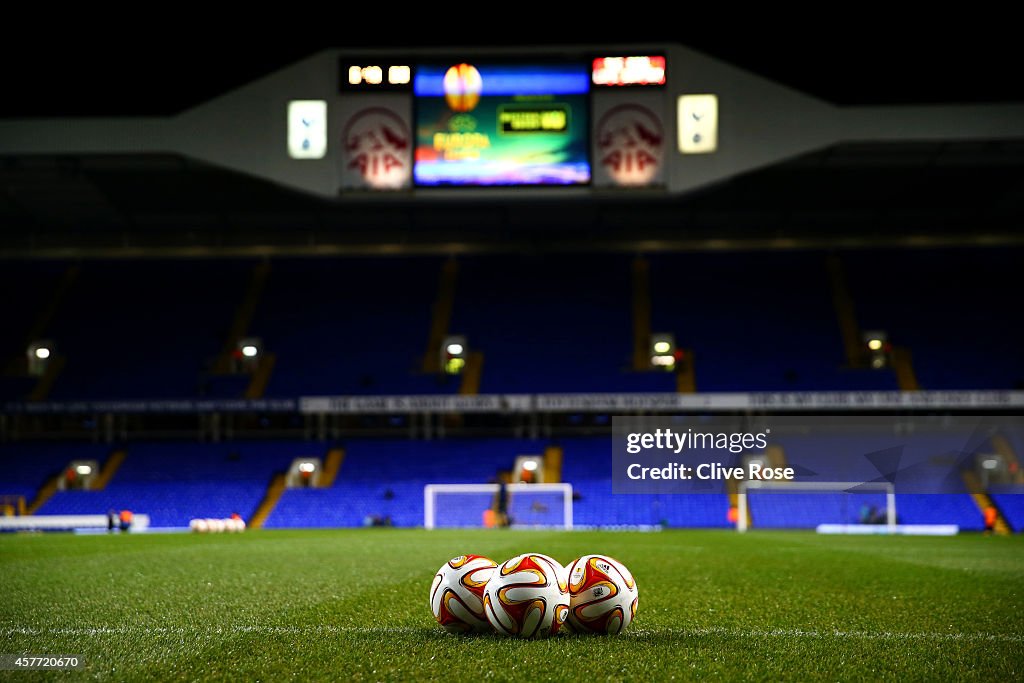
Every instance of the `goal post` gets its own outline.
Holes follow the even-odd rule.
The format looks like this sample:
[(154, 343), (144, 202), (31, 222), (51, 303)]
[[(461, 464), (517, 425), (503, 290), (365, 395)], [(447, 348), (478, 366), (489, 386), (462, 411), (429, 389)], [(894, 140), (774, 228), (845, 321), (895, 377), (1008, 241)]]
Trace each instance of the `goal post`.
[[(509, 498), (509, 513), (513, 527), (558, 528), (568, 530), (573, 529), (573, 489), (570, 483), (516, 483), (505, 485)], [(424, 486), (424, 528), (431, 529), (442, 527), (483, 527), (483, 514), (490, 506), (499, 489), (499, 484), (429, 484)]]
[(886, 501), (886, 526), (890, 533), (895, 532), (897, 523), (895, 489), (891, 482), (805, 482), (744, 480), (739, 483), (737, 501), (737, 531), (744, 532), (748, 530), (749, 509), (747, 497), (749, 491), (768, 491), (777, 494), (806, 492), (861, 493), (884, 493)]

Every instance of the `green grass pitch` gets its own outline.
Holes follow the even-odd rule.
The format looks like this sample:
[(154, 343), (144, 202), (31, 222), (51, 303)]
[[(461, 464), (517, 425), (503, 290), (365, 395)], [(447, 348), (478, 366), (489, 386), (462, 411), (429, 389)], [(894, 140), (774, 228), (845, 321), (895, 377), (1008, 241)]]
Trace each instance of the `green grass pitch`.
[[(347, 530), (250, 532), (242, 535), (0, 536), (0, 654), (83, 654), (87, 668), (81, 672), (0, 672), (0, 679), (214, 680), (265, 681), (302, 680), (504, 680), (657, 681), (673, 679), (838, 680), (1020, 680), (1024, 674), (1024, 538), (965, 536), (946, 538), (829, 537), (805, 533), (674, 531), (650, 533), (357, 529)], [(636, 621), (619, 637), (561, 636), (542, 641), (520, 641), (493, 636), (461, 637), (446, 634), (432, 619), (427, 597), (433, 574), (450, 556), (481, 553), (500, 561), (527, 550), (548, 554), (564, 562), (586, 553), (606, 553), (625, 563), (637, 578), (640, 600)]]

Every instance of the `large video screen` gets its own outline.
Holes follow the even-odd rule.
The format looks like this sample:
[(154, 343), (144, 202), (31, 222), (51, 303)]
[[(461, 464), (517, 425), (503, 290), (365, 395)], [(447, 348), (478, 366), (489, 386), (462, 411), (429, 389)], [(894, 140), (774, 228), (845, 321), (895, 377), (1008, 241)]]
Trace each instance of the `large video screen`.
[(590, 64), (567, 63), (518, 64), (451, 62), (417, 65), (414, 80), (416, 141), (413, 178), (417, 186), (506, 186), (582, 185), (590, 182), (588, 99), (590, 84)]

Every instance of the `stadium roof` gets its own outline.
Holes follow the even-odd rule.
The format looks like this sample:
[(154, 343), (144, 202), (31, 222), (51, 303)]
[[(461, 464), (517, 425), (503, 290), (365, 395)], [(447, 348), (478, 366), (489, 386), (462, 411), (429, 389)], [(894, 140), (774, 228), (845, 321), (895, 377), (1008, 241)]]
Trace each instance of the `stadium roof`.
[[(383, 207), (345, 207), (195, 161), (173, 156), (27, 157), (0, 159), (0, 256), (125, 255), (140, 253), (328, 253), (370, 251), (452, 251), (500, 248), (570, 248), (581, 243), (626, 249), (962, 243), (1017, 243), (1024, 214), (1024, 140), (970, 142), (848, 143), (820, 150), (683, 197), (643, 202), (641, 215), (636, 202), (619, 199), (598, 200), (584, 207), (551, 202), (487, 203), (420, 206), (398, 200)], [(535, 29), (513, 38), (483, 34), (465, 44), (518, 45), (673, 42), (682, 44), (838, 105), (941, 103), (1024, 102), (1024, 81), (1009, 69), (1019, 62), (1010, 22), (961, 20), (946, 26), (883, 22), (866, 17), (843, 22), (848, 32), (806, 29), (776, 21), (769, 30), (739, 32), (724, 24), (670, 33), (596, 31), (577, 41), (549, 29), (540, 40)], [(371, 37), (374, 31), (315, 28), (283, 38), (264, 31), (194, 31), (183, 18), (162, 33), (94, 31), (42, 38), (32, 54), (46, 54), (46, 59), (29, 59), (24, 46), (9, 42), (0, 49), (0, 82), (5, 82), (0, 118), (174, 115), (327, 47), (422, 47), (447, 43), (443, 40)]]

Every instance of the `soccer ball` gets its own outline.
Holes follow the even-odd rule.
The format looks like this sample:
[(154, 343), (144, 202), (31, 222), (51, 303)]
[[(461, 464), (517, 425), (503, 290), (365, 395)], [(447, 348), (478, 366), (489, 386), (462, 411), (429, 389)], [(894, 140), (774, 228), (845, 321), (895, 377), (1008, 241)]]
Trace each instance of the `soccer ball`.
[(208, 526), (206, 520), (198, 518), (190, 520), (190, 529), (195, 532), (200, 533), (204, 533), (208, 530)]
[(615, 635), (622, 632), (632, 621), (635, 616), (638, 604), (638, 589), (633, 576), (624, 565), (612, 558), (600, 555), (587, 555), (577, 559), (570, 565), (568, 585), (570, 598), (569, 625), (573, 631)]
[(485, 587), (483, 603), (487, 619), (498, 633), (525, 638), (546, 637), (555, 635), (567, 618), (569, 603), (565, 568), (550, 556), (534, 553), (528, 553), (511, 558), (497, 568)]
[(435, 618), (441, 626), (450, 633), (483, 632), (492, 632), (491, 627), (484, 613), (483, 602), (484, 588), (494, 571), (496, 564), (492, 559), (478, 555), (463, 555), (450, 560), (441, 567), (434, 577), (430, 591), (430, 607)]

